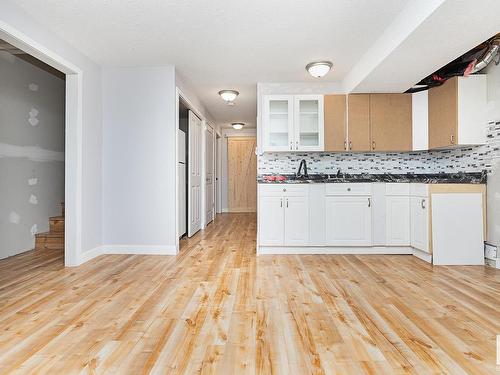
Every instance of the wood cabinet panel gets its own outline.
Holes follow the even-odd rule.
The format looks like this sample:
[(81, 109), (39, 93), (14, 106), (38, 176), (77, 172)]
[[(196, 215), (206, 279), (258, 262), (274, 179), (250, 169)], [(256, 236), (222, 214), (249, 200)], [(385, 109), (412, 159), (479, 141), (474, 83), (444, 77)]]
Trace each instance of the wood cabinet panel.
[(429, 138), (429, 149), (448, 147), (456, 143), (458, 130), (458, 78), (455, 77), (448, 80), (441, 86), (430, 89), (428, 93)]
[(371, 133), (371, 150), (376, 151), (411, 151), (413, 147), (412, 144), (412, 99), (411, 94), (370, 94), (370, 111)]
[(344, 151), (347, 147), (346, 143), (347, 137), (346, 106), (347, 95), (324, 95), (324, 128), (325, 142), (324, 151)]
[(371, 151), (370, 120), (370, 94), (354, 94), (348, 96), (348, 136), (349, 140), (348, 145), (349, 150), (354, 151)]

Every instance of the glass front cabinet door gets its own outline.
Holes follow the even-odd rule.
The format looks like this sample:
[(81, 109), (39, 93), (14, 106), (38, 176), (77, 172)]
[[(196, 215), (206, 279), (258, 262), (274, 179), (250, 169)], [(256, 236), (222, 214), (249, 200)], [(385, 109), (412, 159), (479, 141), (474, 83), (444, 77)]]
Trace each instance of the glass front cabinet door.
[(322, 95), (305, 95), (303, 96), (294, 96), (294, 131), (295, 149), (301, 151), (324, 151), (324, 120), (323, 97)]
[(265, 96), (263, 101), (264, 101), (263, 125), (264, 131), (264, 147), (265, 151), (288, 151), (292, 150), (293, 134), (293, 96), (286, 95), (284, 96), (276, 96)]
[(263, 121), (264, 151), (323, 151), (324, 147), (323, 132), (324, 121), (323, 104), (323, 95), (302, 95), (298, 96), (290, 95), (270, 95), (263, 97)]

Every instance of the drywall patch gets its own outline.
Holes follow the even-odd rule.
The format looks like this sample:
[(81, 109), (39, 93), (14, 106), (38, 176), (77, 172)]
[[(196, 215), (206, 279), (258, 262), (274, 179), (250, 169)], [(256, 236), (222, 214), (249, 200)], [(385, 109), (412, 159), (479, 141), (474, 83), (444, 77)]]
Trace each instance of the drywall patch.
[(34, 204), (32, 205), (36, 205), (38, 204), (38, 200), (36, 196), (33, 194), (31, 194), (29, 199), (29, 203)]
[(35, 236), (38, 232), (37, 224), (35, 224), (31, 227), (30, 232), (32, 236)]
[(29, 86), (28, 85), (30, 91), (34, 91), (34, 92), (38, 91), (39, 87), (38, 85), (34, 83), (30, 83)]
[(9, 213), (9, 222), (13, 224), (19, 224), (21, 218), (19, 214), (13, 211)]
[(29, 123), (33, 126), (37, 126), (39, 122), (39, 121), (37, 118), (37, 117), (39, 113), (38, 109), (32, 108), (31, 109), (29, 112)]
[(28, 184), (31, 186), (37, 185), (38, 181), (38, 179), (36, 178), (31, 178), (28, 180)]

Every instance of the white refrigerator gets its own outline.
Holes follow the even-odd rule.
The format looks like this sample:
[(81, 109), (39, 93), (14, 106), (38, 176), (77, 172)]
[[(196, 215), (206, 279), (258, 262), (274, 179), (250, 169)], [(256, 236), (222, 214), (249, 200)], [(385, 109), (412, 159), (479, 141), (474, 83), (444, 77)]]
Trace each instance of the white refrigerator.
[(179, 199), (178, 206), (179, 207), (178, 214), (178, 219), (179, 237), (183, 236), (186, 232), (186, 223), (187, 219), (186, 204), (187, 206), (186, 197), (186, 133), (179, 129), (178, 132), (178, 173), (179, 177), (178, 182), (178, 192), (179, 190), (178, 199)]

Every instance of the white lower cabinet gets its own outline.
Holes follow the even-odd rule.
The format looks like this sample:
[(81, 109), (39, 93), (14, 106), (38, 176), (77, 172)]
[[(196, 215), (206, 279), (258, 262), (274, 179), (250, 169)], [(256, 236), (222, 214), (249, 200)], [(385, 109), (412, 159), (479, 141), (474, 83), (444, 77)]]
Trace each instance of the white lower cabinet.
[(411, 246), (422, 251), (429, 252), (429, 219), (428, 198), (424, 197), (411, 197), (410, 200), (411, 224)]
[(346, 196), (328, 196), (325, 198), (326, 222), (326, 245), (331, 246), (372, 246), (372, 225), (371, 202), (371, 197), (367, 196)]
[(309, 242), (309, 213), (308, 200), (306, 196), (292, 196), (288, 197), (285, 197), (284, 210), (284, 246), (306, 246)]
[(267, 246), (279, 246), (283, 245), (284, 235), (284, 220), (283, 197), (267, 196), (261, 196), (259, 199), (259, 229), (258, 227), (260, 244)]
[(295, 187), (285, 188), (274, 185), (270, 185), (260, 189), (259, 200), (258, 224), (259, 240), (259, 246), (307, 246), (309, 243), (309, 211), (307, 189), (306, 187)]
[(407, 196), (388, 196), (386, 199), (386, 240), (388, 246), (410, 246), (410, 198)]

